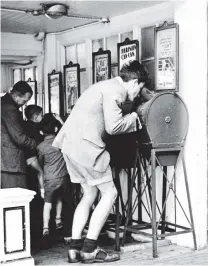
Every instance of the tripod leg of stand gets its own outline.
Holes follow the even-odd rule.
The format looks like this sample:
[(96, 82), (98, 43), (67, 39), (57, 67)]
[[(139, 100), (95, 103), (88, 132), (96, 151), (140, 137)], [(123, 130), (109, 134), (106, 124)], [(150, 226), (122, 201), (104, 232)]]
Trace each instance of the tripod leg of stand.
[(132, 200), (132, 196), (133, 192), (134, 184), (136, 177), (136, 168), (135, 170), (137, 163), (136, 165), (137, 161), (137, 157), (136, 160), (136, 161), (132, 176), (130, 185), (130, 189), (128, 197), (128, 201), (126, 213), (126, 217), (125, 221), (124, 230), (122, 241), (122, 246), (124, 246), (126, 236), (127, 232), (127, 229), (130, 218), (131, 220)]
[[(174, 218), (175, 224), (175, 233), (176, 231), (176, 224), (177, 220), (176, 205), (176, 197), (174, 197), (174, 210), (175, 218), (174, 216), (175, 220)], [(176, 183), (176, 174), (174, 173), (174, 190), (176, 194), (177, 192), (177, 191), (176, 188), (177, 190)], [(174, 171), (175, 171), (175, 165), (174, 167)]]
[(140, 200), (139, 199), (143, 198), (142, 197), (142, 192), (141, 187), (142, 183), (141, 176), (141, 158), (139, 152), (138, 154), (138, 162), (137, 167), (139, 172), (138, 173), (137, 177), (137, 181), (138, 197), (138, 222), (141, 223), (142, 221), (142, 201)]
[(123, 199), (121, 186), (120, 177), (119, 172), (120, 174), (120, 169), (115, 169), (115, 178), (114, 182), (117, 190), (118, 192), (118, 202), (120, 197), (120, 199), (122, 214), (122, 219), (125, 218), (125, 205)]
[(117, 195), (115, 206), (116, 212), (116, 222), (115, 239), (116, 237), (115, 241), (116, 239), (115, 244), (115, 249), (116, 251), (120, 251), (120, 245), (119, 232), (120, 220), (119, 205), (119, 195)]
[(151, 151), (151, 157), (152, 175), (152, 227), (153, 249), (153, 256), (154, 258), (158, 257), (157, 248), (157, 236), (156, 219), (156, 164), (155, 151), (153, 148)]
[[(131, 188), (131, 181), (132, 177), (131, 179), (132, 175), (131, 168), (129, 168), (127, 169), (128, 175), (127, 173), (128, 177), (128, 181), (127, 179), (128, 185), (128, 197), (129, 199), (131, 195), (132, 198), (132, 194), (131, 191), (133, 191), (133, 188)], [(130, 209), (129, 208), (129, 213), (132, 213), (132, 200), (129, 205)], [(129, 224), (132, 224), (132, 222), (130, 219)], [(127, 233), (128, 236), (129, 234), (129, 232), (125, 232)], [(130, 234), (131, 236), (131, 233)]]
[(119, 202), (119, 198), (121, 201), (122, 214), (124, 217), (125, 213), (125, 208), (122, 197), (122, 192), (120, 184), (120, 178), (119, 174), (121, 169), (115, 168), (115, 177), (114, 182), (117, 189), (118, 193), (115, 204), (116, 219), (115, 230), (115, 249), (116, 251), (120, 251), (120, 240), (119, 235), (120, 229), (119, 231), (120, 225), (120, 219)]
[(142, 155), (142, 161), (144, 166), (144, 170), (146, 178), (147, 185), (148, 189), (149, 196), (151, 208), (152, 208), (152, 203), (151, 188), (151, 180), (148, 173), (146, 160)]
[(194, 245), (195, 251), (197, 248), (196, 237), (194, 223), (192, 211), (190, 196), (188, 181), (186, 167), (184, 158), (184, 154), (182, 154), (182, 162), (184, 171), (185, 183), (187, 193), (188, 203), (190, 215), (191, 224), (192, 228), (193, 232), (192, 230), (193, 235)]
[[(167, 179), (166, 181), (167, 173), (167, 166), (164, 166), (163, 169), (163, 185), (162, 200), (162, 209), (165, 202), (166, 197), (167, 185)], [(161, 233), (164, 234), (165, 232), (165, 220), (166, 212), (166, 208), (165, 206), (162, 214), (162, 228)], [(161, 238), (163, 239), (166, 237)]]

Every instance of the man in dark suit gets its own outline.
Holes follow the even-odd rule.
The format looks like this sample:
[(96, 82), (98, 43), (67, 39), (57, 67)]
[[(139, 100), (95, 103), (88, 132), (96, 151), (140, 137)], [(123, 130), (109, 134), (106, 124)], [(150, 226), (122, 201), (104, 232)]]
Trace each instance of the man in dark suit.
[(5, 94), (1, 99), (1, 184), (0, 182), (1, 188), (12, 188), (17, 187), (26, 188), (26, 161), (24, 153), (27, 150), (31, 150), (36, 148), (36, 144), (35, 140), (26, 135), (23, 125), (24, 121), (23, 120), (22, 114), (19, 110), (19, 108), (29, 101), (33, 93), (31, 88), (26, 81), (18, 81), (13, 87), (10, 93)]

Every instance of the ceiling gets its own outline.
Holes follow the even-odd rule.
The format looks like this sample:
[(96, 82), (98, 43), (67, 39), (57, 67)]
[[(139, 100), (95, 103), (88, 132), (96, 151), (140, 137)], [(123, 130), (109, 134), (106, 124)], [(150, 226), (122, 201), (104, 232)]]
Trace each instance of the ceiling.
[(34, 16), (30, 13), (18, 12), (18, 9), (23, 10), (32, 9), (41, 9), (40, 3), (48, 4), (55, 3), (61, 3), (67, 5), (69, 8), (68, 14), (75, 14), (91, 16), (102, 17), (109, 17), (109, 18), (136, 10), (148, 7), (165, 1), (77, 1), (71, 0), (69, 1), (12, 1), (1, 1), (1, 8), (6, 8), (17, 9), (16, 11), (9, 11), (1, 10), (1, 31), (6, 32), (32, 34), (43, 31), (47, 33), (63, 31), (72, 28), (76, 27), (93, 22), (93, 20), (76, 18), (64, 17), (57, 19), (52, 20), (48, 18), (43, 15), (38, 16)]
[[(50, 19), (43, 15), (38, 16), (34, 16), (30, 13), (23, 12), (28, 9), (33, 10), (41, 10), (42, 8), (40, 4), (64, 4), (69, 7), (68, 14), (101, 17), (107, 17), (110, 19), (115, 16), (121, 15), (130, 12), (155, 5), (165, 1), (104, 1), (90, 1), (84, 0), (54, 1), (13, 1), (7, 0), (9, 1), (1, 1), (1, 31), (4, 32), (31, 34), (35, 34), (40, 32), (53, 33), (63, 31), (84, 25), (94, 22), (94, 20), (67, 17), (63, 17), (58, 19)], [(25, 63), (30, 64), (30, 61), (34, 61), (35, 58), (27, 56), (17, 56), (1, 55), (1, 64), (11, 65), (20, 64), (24, 65)], [(2, 10), (4, 8), (16, 9), (12, 11)]]

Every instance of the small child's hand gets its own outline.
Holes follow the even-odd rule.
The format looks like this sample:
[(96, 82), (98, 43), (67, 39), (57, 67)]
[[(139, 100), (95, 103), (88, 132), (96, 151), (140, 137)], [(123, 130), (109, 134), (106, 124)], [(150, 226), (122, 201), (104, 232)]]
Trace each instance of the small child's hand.
[(40, 189), (40, 194), (43, 199), (44, 199), (44, 192), (45, 192), (43, 188)]

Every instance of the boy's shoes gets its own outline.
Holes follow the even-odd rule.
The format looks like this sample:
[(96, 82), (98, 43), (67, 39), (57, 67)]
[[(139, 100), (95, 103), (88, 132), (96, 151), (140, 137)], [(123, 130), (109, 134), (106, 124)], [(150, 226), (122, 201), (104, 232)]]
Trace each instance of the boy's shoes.
[(120, 255), (118, 253), (111, 251), (105, 251), (105, 250), (98, 247), (99, 248), (95, 249), (92, 253), (87, 253), (82, 251), (80, 252), (81, 262), (84, 263), (91, 263), (98, 262), (96, 263), (111, 262), (116, 261), (120, 259)]
[(76, 263), (80, 261), (81, 260), (80, 255), (80, 250), (74, 249), (69, 249), (68, 252), (68, 262), (71, 263)]

